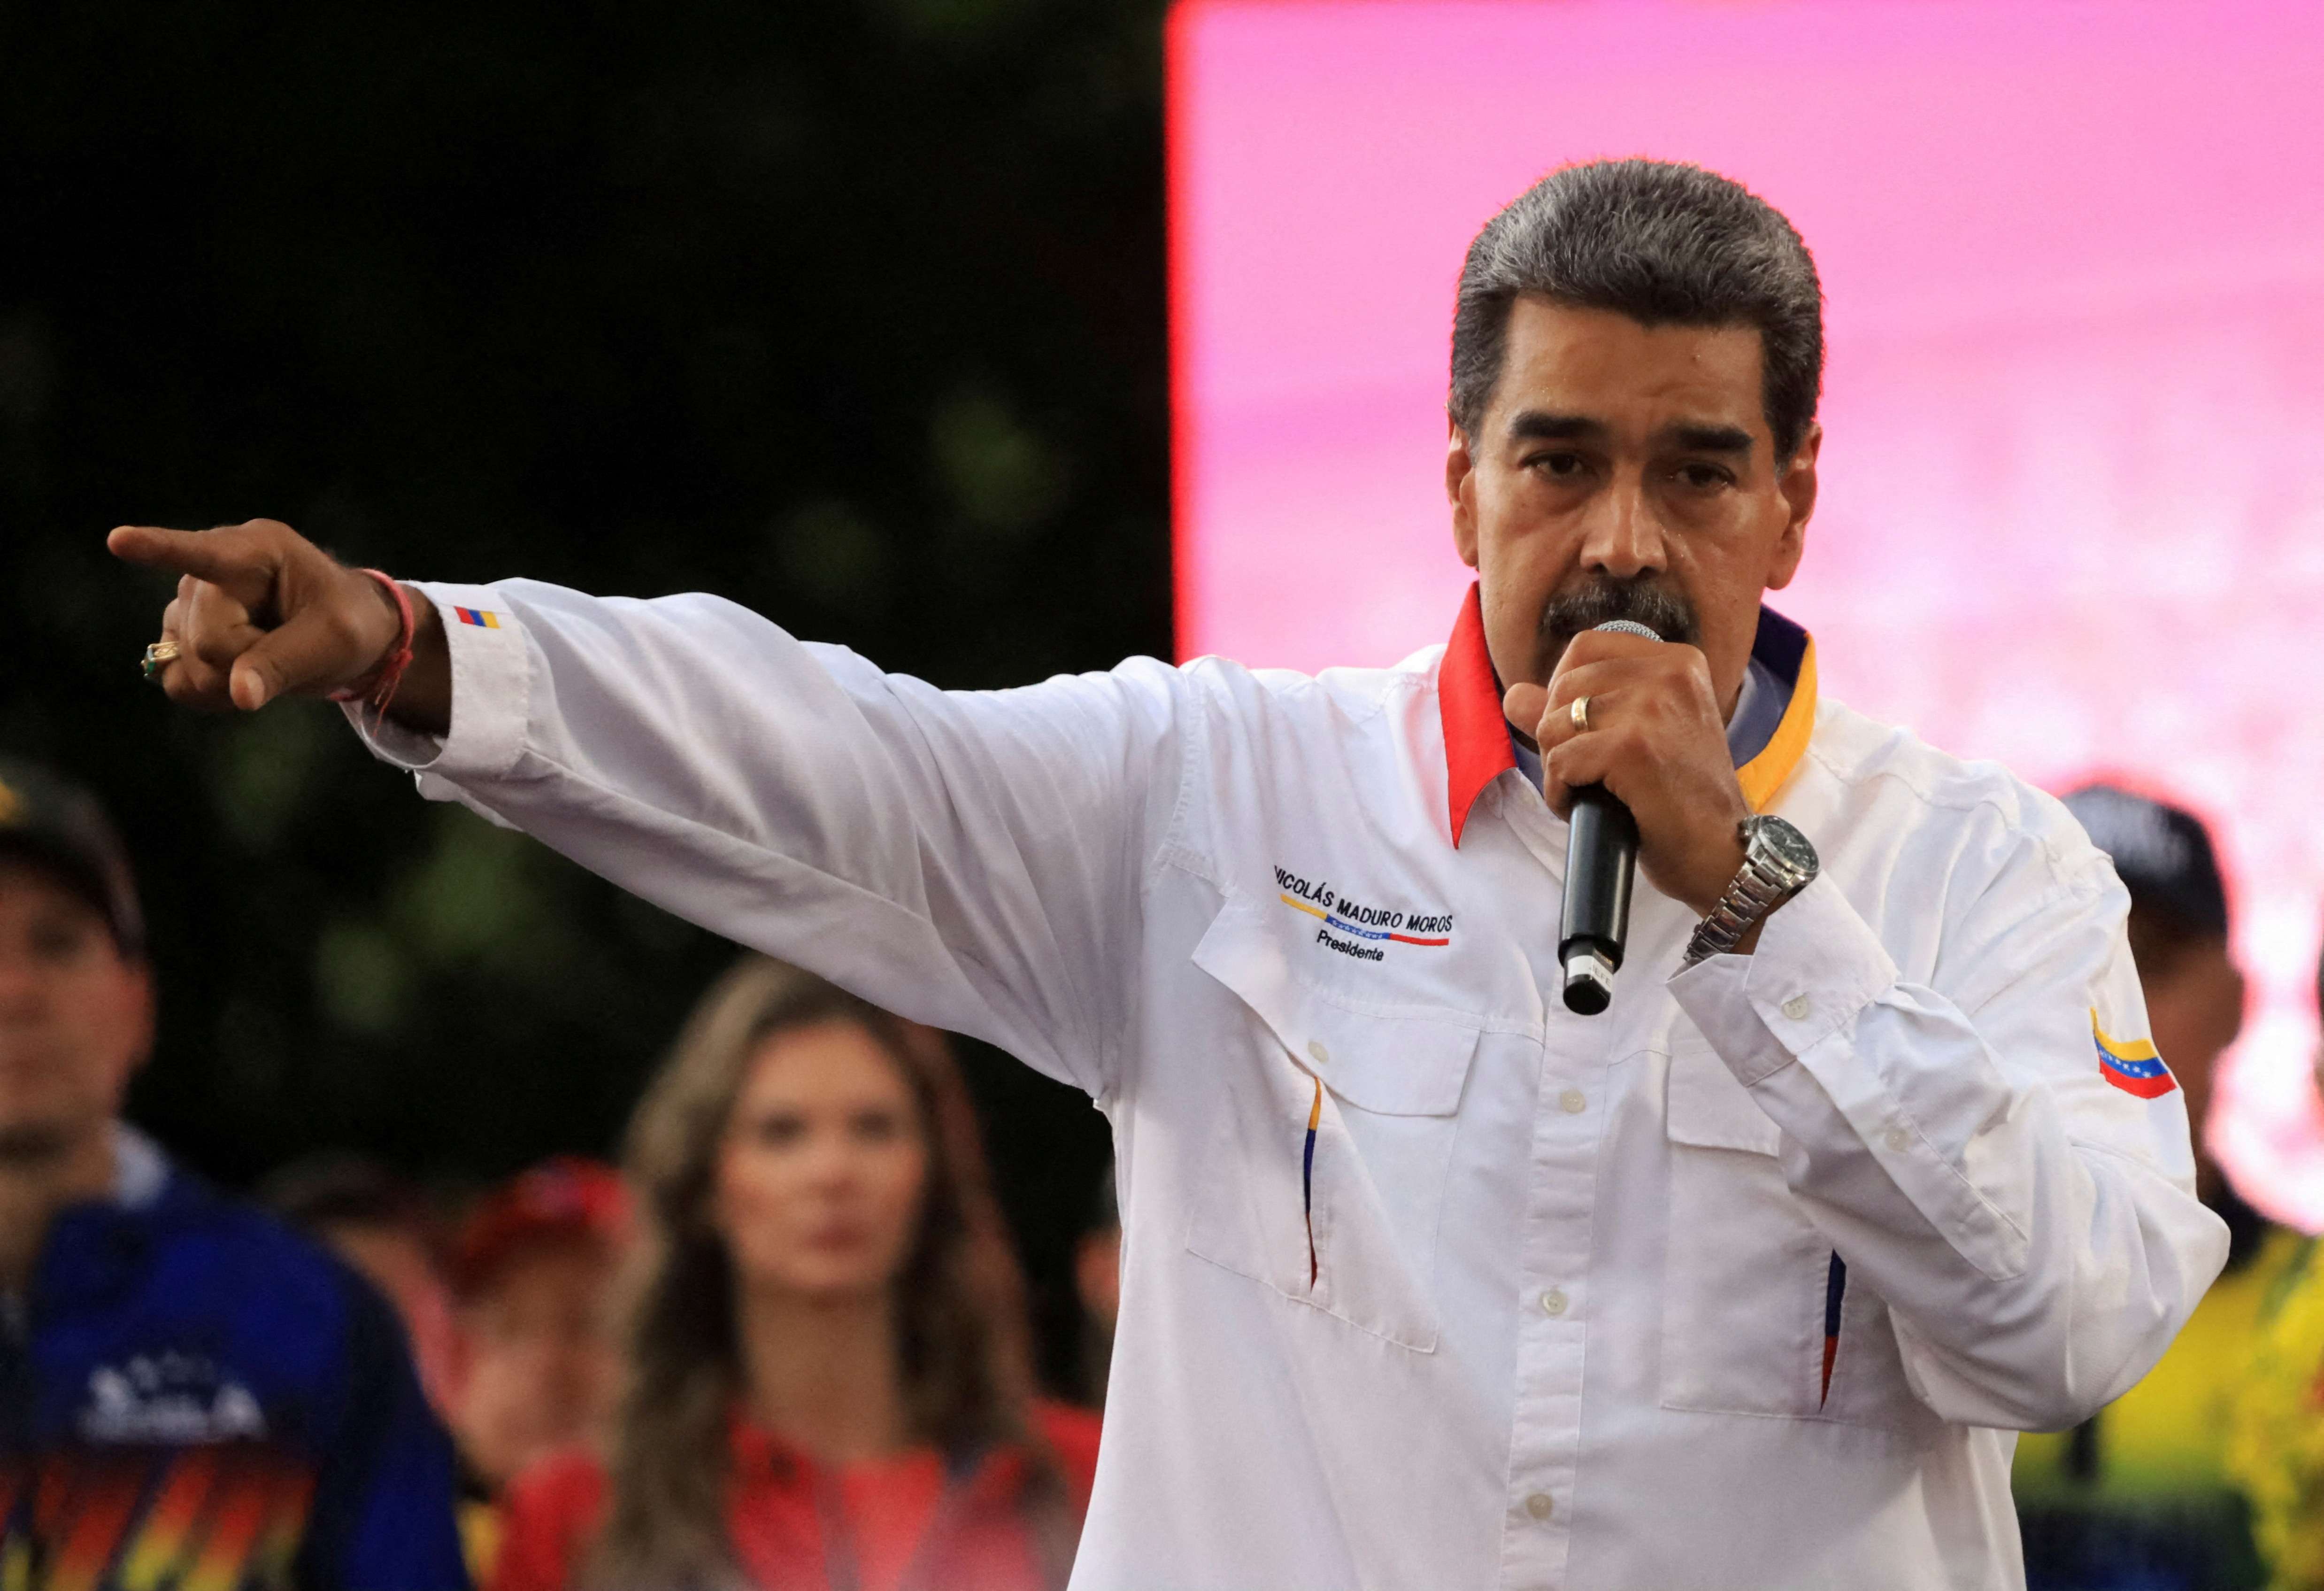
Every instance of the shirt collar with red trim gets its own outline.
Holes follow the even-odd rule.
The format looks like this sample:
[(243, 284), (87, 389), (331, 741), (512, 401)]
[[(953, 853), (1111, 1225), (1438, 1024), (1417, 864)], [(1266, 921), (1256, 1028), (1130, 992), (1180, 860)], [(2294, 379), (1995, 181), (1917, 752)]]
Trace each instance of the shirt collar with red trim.
[[(1482, 624), (1480, 587), (1471, 584), (1438, 671), (1439, 707), (1446, 754), (1451, 836), (1457, 847), (1474, 800), (1499, 774), (1517, 765), (1501, 702), (1501, 689), (1489, 658)], [(1789, 689), (1788, 704), (1765, 747), (1736, 770), (1747, 800), (1756, 809), (1763, 809), (1795, 767), (1807, 745), (1817, 707), (1814, 644), (1806, 630), (1762, 606), (1752, 656)]]

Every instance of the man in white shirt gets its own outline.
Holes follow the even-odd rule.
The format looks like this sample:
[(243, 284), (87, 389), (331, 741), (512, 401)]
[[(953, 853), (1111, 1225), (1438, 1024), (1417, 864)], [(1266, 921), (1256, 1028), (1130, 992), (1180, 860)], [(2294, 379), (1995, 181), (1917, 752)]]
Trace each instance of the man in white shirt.
[[(403, 587), (342, 567), (272, 521), (198, 534), (123, 528), (115, 551), (183, 576), (152, 664), (179, 699), (251, 709), (284, 692), (396, 691), (385, 714), (351, 708), (377, 754), (663, 905), (918, 1019), (977, 1034), (1088, 1090), (1114, 1125), (1124, 1220), (1121, 1306), (1104, 1449), (1074, 1583), (1081, 1587), (1988, 1587), (2023, 1583), (2007, 1483), (2014, 1430), (2070, 1426), (2139, 1379), (2219, 1269), (2226, 1234), (2195, 1198), (2184, 1105), (2145, 1035), (2116, 876), (2061, 806), (1989, 765), (1967, 765), (1816, 696), (1812, 644), (1759, 600), (1796, 569), (1816, 491), (1821, 303), (1811, 258), (1787, 221), (1735, 183), (1690, 167), (1623, 161), (1555, 171), (1487, 226), (1469, 252), (1455, 313), (1447, 475), (1456, 545), (1480, 575), (1450, 640), (1393, 668), (1300, 675), (1148, 661), (1009, 692), (942, 693), (707, 597), (606, 601), (531, 582)], [(1611, 1008), (1584, 1018), (1563, 1007), (1557, 939), (1570, 791), (1600, 781), (1637, 816), (1641, 880)], [(418, 615), (409, 672), (383, 680), (408, 598)], [(1662, 639), (1590, 633), (1622, 616)]]

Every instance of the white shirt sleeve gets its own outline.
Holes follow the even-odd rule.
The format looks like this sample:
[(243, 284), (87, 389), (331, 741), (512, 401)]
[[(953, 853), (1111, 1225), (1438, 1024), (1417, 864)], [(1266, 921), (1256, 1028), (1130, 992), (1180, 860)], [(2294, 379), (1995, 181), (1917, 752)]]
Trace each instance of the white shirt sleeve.
[(1821, 878), (1768, 918), (1754, 955), (1715, 957), (1673, 977), (1672, 993), (1782, 1134), (1784, 1179), (1848, 1266), (1849, 1283), (1869, 1286), (1888, 1306), (1913, 1392), (1946, 1420), (2010, 1429), (2070, 1427), (2126, 1390), (2155, 1363), (2225, 1263), (2225, 1226), (2197, 1201), (2183, 1094), (2140, 1099), (2101, 1078), (2093, 1031), (2102, 1012), (2115, 1032), (2144, 1033), (2144, 1013), (2123, 929), (2128, 900), (2103, 863), (2064, 874), (2024, 852), (1950, 925), (1930, 986), (1903, 980), (1888, 951), (1835, 883)]
[(531, 581), (484, 587), (421, 586), (442, 612), (451, 648), (454, 714), (441, 740), (384, 725), (364, 733), (375, 755), (419, 773), (422, 789), (526, 831), (618, 884), (712, 930), (807, 967), (899, 1014), (982, 1037), (1100, 1097), (1111, 1092), (1129, 1022), (1145, 874), (1182, 782), (1175, 671), (1150, 660), (1011, 691), (949, 692), (880, 671), (845, 649), (801, 643), (760, 615), (713, 596), (606, 600)]

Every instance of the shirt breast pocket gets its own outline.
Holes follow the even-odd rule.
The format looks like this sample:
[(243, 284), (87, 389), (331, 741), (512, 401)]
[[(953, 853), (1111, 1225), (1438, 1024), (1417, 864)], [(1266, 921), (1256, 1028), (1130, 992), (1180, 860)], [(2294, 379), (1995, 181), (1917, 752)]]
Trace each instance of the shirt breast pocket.
[(1457, 1112), (1480, 1030), (1454, 1013), (1388, 1005), (1365, 1010), (1330, 997), (1300, 976), (1261, 911), (1231, 900), (1196, 948), (1193, 961), (1235, 997), (1222, 1039), (1226, 1087), (1204, 1143), (1185, 1241), (1192, 1253), (1268, 1286), (1286, 1299), (1416, 1351), (1433, 1352), (1440, 1331), (1434, 1278), (1437, 1228), (1457, 1126)]
[(1783, 1135), (1702, 1037), (1684, 1028), (1671, 1048), (1666, 1096), (1669, 1201), (1660, 1359), (1661, 1401), (1665, 1408), (1894, 1427), (1914, 1418), (1896, 1343), (1884, 1304), (1859, 1282), (1852, 1285), (1828, 1237), (1810, 1221), (1785, 1181), (1779, 1159)]

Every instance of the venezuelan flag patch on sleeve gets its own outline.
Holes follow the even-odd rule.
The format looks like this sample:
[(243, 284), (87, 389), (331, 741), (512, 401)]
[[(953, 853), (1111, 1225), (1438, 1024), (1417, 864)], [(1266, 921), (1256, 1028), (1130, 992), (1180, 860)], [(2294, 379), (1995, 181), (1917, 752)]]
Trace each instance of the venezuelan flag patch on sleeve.
[(2174, 1090), (2177, 1084), (2149, 1039), (2118, 1040), (2105, 1031), (2093, 1007), (2091, 1022), (2100, 1075), (2111, 1085), (2142, 1098), (2153, 1099)]
[(496, 629), (502, 628), (499, 615), (493, 611), (456, 606), (452, 610), (459, 622), (471, 626)]

